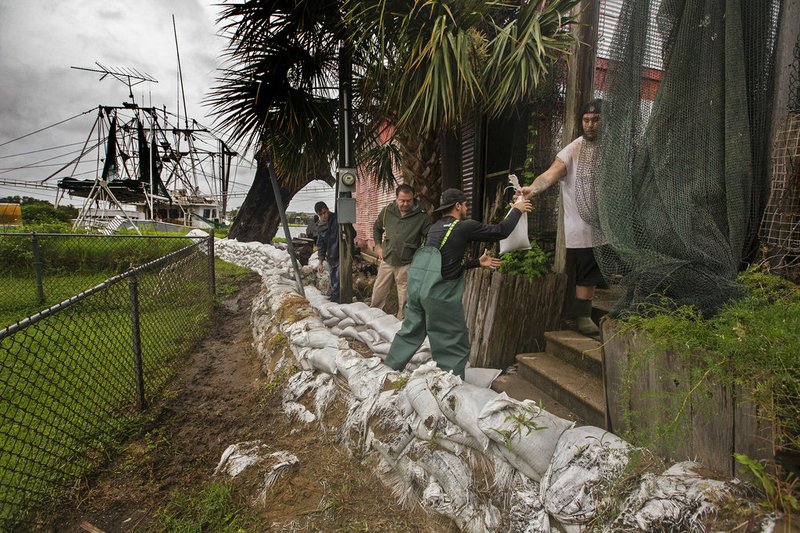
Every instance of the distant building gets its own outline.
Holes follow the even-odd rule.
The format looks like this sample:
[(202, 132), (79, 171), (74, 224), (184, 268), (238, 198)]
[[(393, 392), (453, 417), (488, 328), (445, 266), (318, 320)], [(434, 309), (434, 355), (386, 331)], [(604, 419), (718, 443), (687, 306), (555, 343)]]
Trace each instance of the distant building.
[(22, 225), (21, 205), (17, 203), (0, 203), (0, 226), (18, 226)]

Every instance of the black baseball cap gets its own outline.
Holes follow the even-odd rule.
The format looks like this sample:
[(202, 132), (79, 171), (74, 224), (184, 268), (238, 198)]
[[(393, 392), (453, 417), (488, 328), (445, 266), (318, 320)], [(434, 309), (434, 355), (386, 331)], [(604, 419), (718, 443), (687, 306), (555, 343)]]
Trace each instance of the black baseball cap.
[(449, 188), (442, 192), (440, 199), (440, 206), (433, 212), (439, 212), (450, 208), (457, 203), (463, 203), (467, 201), (465, 194), (461, 190), (454, 188)]

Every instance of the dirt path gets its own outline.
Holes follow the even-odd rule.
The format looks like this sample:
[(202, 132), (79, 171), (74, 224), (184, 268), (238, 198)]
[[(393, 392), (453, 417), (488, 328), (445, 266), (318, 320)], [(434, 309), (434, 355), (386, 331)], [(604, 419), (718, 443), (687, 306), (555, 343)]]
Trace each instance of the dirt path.
[(251, 346), (250, 305), (260, 286), (260, 279), (253, 276), (242, 285), (239, 292), (225, 301), (213, 330), (195, 353), (187, 359), (185, 370), (174, 382), (172, 395), (152, 428), (130, 441), (104, 471), (84, 487), (73, 510), (54, 520), (53, 531), (88, 531), (88, 524), (106, 532), (157, 531), (163, 529), (156, 514), (165, 505), (173, 491), (199, 493), (212, 479), (211, 475), (225, 447), (236, 442), (260, 439), (277, 450), (289, 450), (301, 460), (299, 469), (275, 487), (264, 508), (257, 509), (257, 531), (453, 531), (453, 526), (430, 516), (418, 508), (412, 511), (403, 510), (388, 490), (371, 472), (371, 468), (350, 457), (337, 440), (335, 428), (322, 432), (316, 424), (301, 427), (287, 419), (280, 409), (279, 390), (260, 375), (260, 365)]

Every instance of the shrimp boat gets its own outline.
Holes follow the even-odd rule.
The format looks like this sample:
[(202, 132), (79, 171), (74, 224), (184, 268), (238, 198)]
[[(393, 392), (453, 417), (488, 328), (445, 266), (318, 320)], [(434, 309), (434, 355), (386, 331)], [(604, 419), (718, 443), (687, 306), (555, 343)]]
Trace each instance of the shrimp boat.
[[(229, 150), (225, 143), (195, 121), (186, 120), (179, 126), (180, 118), (161, 109), (124, 102), (122, 106), (98, 106), (96, 119), (78, 157), (60, 170), (72, 166), (72, 175), (59, 177), (57, 201), (65, 196), (85, 198), (74, 227), (94, 228), (107, 234), (124, 227), (136, 230), (141, 227), (167, 231), (183, 226), (206, 228), (217, 227), (225, 223), (232, 158), (236, 156), (236, 152)], [(91, 157), (92, 152), (96, 153), (94, 178), (80, 179), (74, 174), (85, 155)]]

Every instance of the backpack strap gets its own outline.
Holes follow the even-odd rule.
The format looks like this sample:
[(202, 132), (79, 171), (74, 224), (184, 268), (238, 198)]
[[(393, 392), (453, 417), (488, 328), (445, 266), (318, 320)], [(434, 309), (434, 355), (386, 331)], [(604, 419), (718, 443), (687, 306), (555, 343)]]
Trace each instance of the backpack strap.
[(459, 220), (455, 219), (451, 224), (448, 229), (442, 241), (439, 246), (439, 250), (441, 250), (444, 245), (449, 237), (453, 229), (459, 221)]

